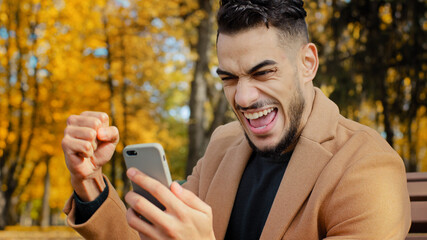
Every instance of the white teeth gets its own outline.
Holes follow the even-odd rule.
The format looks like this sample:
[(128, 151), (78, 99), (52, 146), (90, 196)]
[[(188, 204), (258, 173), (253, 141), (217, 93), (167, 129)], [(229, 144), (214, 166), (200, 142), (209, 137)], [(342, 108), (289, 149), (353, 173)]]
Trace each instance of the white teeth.
[(248, 119), (250, 120), (257, 119), (264, 116), (268, 114), (274, 110), (274, 108), (268, 108), (270, 109), (266, 109), (262, 111), (253, 113), (244, 113), (244, 116)]

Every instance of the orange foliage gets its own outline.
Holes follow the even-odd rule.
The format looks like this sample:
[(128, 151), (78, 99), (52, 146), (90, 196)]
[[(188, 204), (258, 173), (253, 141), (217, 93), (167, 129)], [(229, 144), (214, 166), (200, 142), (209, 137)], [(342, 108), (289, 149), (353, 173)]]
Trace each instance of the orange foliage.
[[(128, 144), (147, 142), (159, 142), (163, 144), (171, 162), (184, 160), (185, 156), (186, 132), (178, 128), (186, 128), (184, 120), (176, 121), (168, 111), (185, 106), (190, 75), (181, 70), (190, 68), (188, 38), (201, 14), (195, 12), (197, 5), (194, 0), (150, 1), (128, 0), (124, 1), (106, 0), (82, 1), (74, 0), (60, 1), (38, 0), (0, 1), (0, 159), (5, 163), (2, 171), (10, 168), (15, 162), (20, 164), (14, 173), (18, 186), (13, 195), (23, 193), (19, 197), (22, 203), (42, 198), (44, 191), (44, 178), (48, 169), (50, 174), (50, 208), (60, 209), (72, 192), (61, 148), (61, 141), (68, 116), (87, 110), (108, 112), (121, 132), (121, 139)], [(172, 167), (173, 175), (178, 178), (184, 177), (175, 173), (183, 171)], [(8, 185), (2, 177), (0, 184), (6, 189)], [(122, 141), (117, 149), (120, 155), (123, 146)], [(177, 86), (187, 85), (184, 91)], [(49, 159), (49, 168), (44, 164)], [(110, 80), (114, 88), (108, 87)]]

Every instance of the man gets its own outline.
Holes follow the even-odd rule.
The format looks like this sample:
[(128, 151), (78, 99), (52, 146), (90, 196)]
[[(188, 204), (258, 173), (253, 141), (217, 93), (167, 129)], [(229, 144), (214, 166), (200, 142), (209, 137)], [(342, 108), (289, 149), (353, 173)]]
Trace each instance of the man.
[[(404, 239), (410, 227), (410, 208), (403, 162), (395, 151), (374, 131), (341, 116), (336, 105), (323, 95), (312, 83), (318, 68), (318, 58), (316, 46), (309, 42), (302, 1), (294, 0), (250, 1), (222, 1), (218, 16), (218, 29), (217, 49), (219, 64), (218, 73), (222, 80), (226, 96), (239, 121), (219, 127), (214, 133), (205, 154), (182, 187), (174, 182), (169, 189), (135, 169), (128, 170), (129, 178), (154, 195), (167, 209), (163, 212), (132, 191), (125, 198), (130, 207), (125, 216), (125, 207), (108, 181), (101, 175), (101, 168), (111, 157), (119, 138), (117, 128), (108, 125), (108, 117), (105, 113), (87, 112), (69, 118), (63, 141), (64, 153), (75, 193), (65, 207), (69, 224), (88, 239), (129, 239), (138, 237), (152, 239), (386, 239)], [(138, 214), (144, 215), (152, 224), (139, 219)]]

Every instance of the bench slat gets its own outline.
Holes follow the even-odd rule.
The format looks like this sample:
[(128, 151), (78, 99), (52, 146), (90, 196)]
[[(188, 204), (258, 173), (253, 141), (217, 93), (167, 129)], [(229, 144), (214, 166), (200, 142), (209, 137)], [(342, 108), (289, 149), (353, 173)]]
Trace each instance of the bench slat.
[(410, 197), (411, 202), (411, 206), (412, 224), (411, 223), (410, 233), (406, 239), (408, 240), (423, 239), (427, 240), (427, 172), (412, 172), (407, 174), (407, 184), (408, 190)]
[[(412, 222), (416, 222), (425, 223), (427, 227), (427, 201), (419, 201), (415, 202), (411, 202), (411, 208)], [(427, 229), (426, 227), (426, 231)]]
[(410, 197), (411, 201), (427, 201), (427, 181), (423, 182), (418, 181), (414, 182), (408, 182), (407, 184)]
[(427, 240), (427, 234), (409, 234), (406, 238), (406, 240)]
[(405, 175), (407, 175), (407, 180), (408, 182), (419, 181), (427, 181), (427, 172), (409, 172)]

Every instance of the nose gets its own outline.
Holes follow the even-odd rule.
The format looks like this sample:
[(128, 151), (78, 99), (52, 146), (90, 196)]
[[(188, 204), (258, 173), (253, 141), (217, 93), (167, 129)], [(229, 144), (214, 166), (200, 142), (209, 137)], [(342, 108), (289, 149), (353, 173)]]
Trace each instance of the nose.
[(235, 103), (240, 106), (244, 108), (250, 107), (252, 104), (256, 103), (259, 97), (259, 92), (257, 88), (253, 85), (250, 80), (242, 79), (241, 78), (238, 82), (236, 90), (235, 99)]

